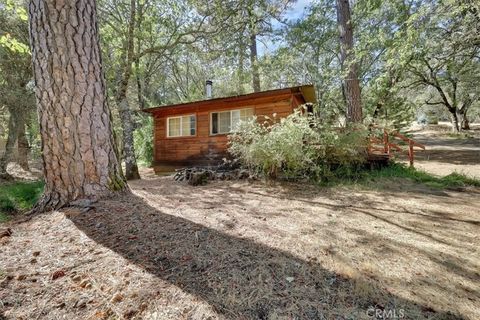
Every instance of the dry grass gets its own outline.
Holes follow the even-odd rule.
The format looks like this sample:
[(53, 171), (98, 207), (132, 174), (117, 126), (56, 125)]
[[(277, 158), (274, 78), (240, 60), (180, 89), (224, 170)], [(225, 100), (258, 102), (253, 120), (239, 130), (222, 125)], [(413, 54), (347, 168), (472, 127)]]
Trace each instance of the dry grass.
[[(102, 201), (95, 209), (83, 215), (71, 209), (38, 216), (31, 221), (13, 227), (14, 235), (0, 246), (0, 268), (6, 276), (0, 282), (0, 308), (7, 319), (108, 319), (125, 318), (148, 319), (372, 319), (372, 311), (400, 311), (409, 319), (480, 319), (480, 256), (478, 247), (480, 230), (479, 189), (462, 192), (434, 190), (401, 180), (392, 185), (385, 184), (381, 192), (350, 188), (322, 189), (302, 184), (271, 184), (240, 182), (215, 182), (203, 187), (193, 187), (173, 182), (169, 177), (150, 177), (130, 184), (135, 194)], [(65, 276), (52, 281), (52, 273), (63, 270)]]

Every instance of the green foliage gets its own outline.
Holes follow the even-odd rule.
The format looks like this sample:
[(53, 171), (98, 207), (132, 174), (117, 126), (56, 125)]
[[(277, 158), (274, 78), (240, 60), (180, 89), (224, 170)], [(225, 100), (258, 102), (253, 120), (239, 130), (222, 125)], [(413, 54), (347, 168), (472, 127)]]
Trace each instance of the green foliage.
[[(440, 110), (445, 109), (440, 95), (434, 87), (436, 80), (451, 104), (457, 104), (456, 108), (466, 110), (468, 104), (471, 116), (476, 117), (480, 107), (477, 90), (478, 82), (480, 25), (478, 1), (433, 1), (414, 0), (407, 2), (402, 0), (374, 1), (356, 1), (352, 8), (356, 56), (362, 85), (362, 102), (366, 120), (400, 128), (410, 125), (418, 108), (424, 107), (427, 100)], [(277, 67), (269, 67), (282, 77), (276, 77), (291, 83), (310, 82), (315, 84), (322, 111), (340, 119), (344, 116), (345, 104), (342, 94), (337, 27), (334, 1), (318, 0), (309, 5), (303, 18), (288, 25), (284, 30), (284, 45), (275, 51), (271, 60), (276, 62)], [(437, 79), (430, 79), (433, 73)]]
[(370, 171), (366, 177), (367, 179), (390, 178), (404, 178), (412, 180), (418, 183), (422, 183), (430, 187), (443, 189), (444, 188), (450, 188), (470, 186), (480, 186), (480, 180), (474, 179), (458, 173), (452, 173), (443, 177), (437, 177), (426, 172), (401, 164), (393, 164), (383, 169)]
[(19, 211), (24, 211), (29, 209), (36, 203), (43, 191), (44, 183), (41, 181), (34, 182), (19, 182), (11, 183), (0, 185), (0, 214), (3, 214), (5, 220), (6, 214), (10, 214)]
[(273, 178), (280, 176), (287, 178), (301, 178), (322, 179), (328, 177), (332, 169), (340, 167), (355, 167), (363, 162), (366, 138), (366, 131), (361, 129), (340, 131), (322, 123), (312, 115), (304, 113), (300, 108), (292, 114), (278, 121), (267, 121), (261, 123), (255, 118), (241, 122), (234, 132), (229, 136), (229, 152), (245, 167), (254, 172)]
[(20, 20), (22, 21), (26, 21), (28, 20), (28, 16), (26, 8), (23, 5), (23, 3), (17, 0), (4, 0), (4, 5), (5, 3), (4, 9), (7, 13), (14, 16)]
[(275, 67), (271, 66), (268, 70), (275, 70), (282, 82), (287, 80), (289, 85), (311, 83), (315, 85), (319, 106), (324, 114), (328, 113), (328, 118), (337, 119), (345, 114), (345, 107), (341, 87), (341, 70), (339, 58), (339, 48), (336, 9), (333, 1), (321, 0), (312, 4), (308, 7), (304, 18), (291, 23), (284, 31), (285, 44), (277, 50), (271, 60), (275, 62)]
[(17, 0), (0, 0), (0, 20), (3, 24), (0, 28), (0, 49), (5, 48), (14, 54), (30, 54), (30, 51), (28, 43), (28, 35), (25, 37), (25, 31), (27, 23), (28, 17), (25, 4)]
[(335, 171), (328, 181), (323, 185), (343, 185), (358, 184), (366, 186), (377, 186), (382, 180), (386, 180), (390, 182), (395, 181), (395, 179), (406, 179), (436, 189), (454, 188), (471, 186), (480, 187), (480, 180), (463, 175), (455, 172), (443, 177), (438, 177), (421, 170), (398, 163), (394, 163), (385, 167), (368, 170), (360, 168), (345, 170), (345, 168)]
[(11, 37), (9, 33), (4, 35), (0, 36), (0, 46), (1, 46), (5, 47), (14, 52), (23, 53), (29, 53), (29, 49), (28, 45), (26, 45), (20, 42), (16, 39)]
[(6, 213), (11, 213), (15, 212), (15, 204), (11, 199), (6, 197), (3, 195), (1, 196), (0, 197), (0, 210), (1, 210)]
[(5, 214), (1, 212), (0, 213), (0, 223), (7, 222), (9, 219), (9, 217)]
[[(406, 85), (415, 89), (415, 95), (423, 99), (420, 103), (455, 114), (465, 116), (468, 110), (478, 108), (478, 86), (480, 70), (480, 62), (479, 58), (480, 48), (479, 36), (480, 26), (478, 15), (480, 8), (477, 1), (468, 1), (462, 2), (450, 0), (434, 2), (430, 5), (423, 3), (417, 14), (413, 14), (408, 21), (407, 30), (413, 37), (406, 42), (410, 48), (407, 62), (408, 76), (405, 80)], [(458, 126), (454, 121), (454, 128)]]
[(143, 165), (150, 166), (153, 160), (153, 138), (152, 140), (153, 132), (153, 118), (149, 116), (145, 116), (140, 119), (140, 124), (134, 133), (134, 144), (138, 162)]
[(38, 121), (34, 121), (35, 99), (33, 88), (31, 60), (29, 46), (28, 47), (29, 40), (28, 25), (26, 11), (26, 3), (18, 0), (0, 0), (0, 137), (6, 139), (9, 130), (4, 130), (8, 125), (9, 120), (15, 124), (20, 123), (20, 119), (27, 123), (26, 133), (30, 144), (35, 144), (39, 136), (30, 129), (34, 126), (38, 126)]

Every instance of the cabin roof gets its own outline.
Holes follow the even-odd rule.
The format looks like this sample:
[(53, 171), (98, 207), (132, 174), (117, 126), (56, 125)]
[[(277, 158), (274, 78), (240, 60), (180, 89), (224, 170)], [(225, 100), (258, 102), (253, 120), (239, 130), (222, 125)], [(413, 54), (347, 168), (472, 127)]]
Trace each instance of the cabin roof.
[(160, 106), (141, 110), (148, 113), (153, 113), (156, 111), (174, 108), (211, 106), (215, 104), (230, 103), (251, 100), (258, 98), (265, 98), (278, 96), (288, 94), (299, 94), (304, 98), (305, 102), (316, 103), (316, 97), (314, 87), (313, 85), (302, 85), (293, 87), (278, 89), (252, 93), (234, 96), (217, 98), (177, 104)]

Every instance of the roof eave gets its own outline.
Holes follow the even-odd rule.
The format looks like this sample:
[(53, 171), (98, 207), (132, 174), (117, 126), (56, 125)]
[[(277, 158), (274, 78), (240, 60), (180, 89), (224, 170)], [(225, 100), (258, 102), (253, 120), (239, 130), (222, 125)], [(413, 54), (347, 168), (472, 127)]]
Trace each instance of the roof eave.
[(246, 100), (258, 97), (265, 97), (279, 95), (283, 94), (300, 92), (303, 96), (306, 102), (316, 103), (316, 97), (314, 87), (313, 85), (304, 85), (295, 87), (279, 89), (253, 93), (235, 96), (227, 97), (216, 98), (207, 100), (203, 100), (171, 105), (160, 106), (141, 110), (143, 112), (152, 114), (157, 111), (169, 108), (183, 107), (184, 106), (207, 105), (210, 103), (217, 103), (221, 101), (229, 102), (233, 102)]

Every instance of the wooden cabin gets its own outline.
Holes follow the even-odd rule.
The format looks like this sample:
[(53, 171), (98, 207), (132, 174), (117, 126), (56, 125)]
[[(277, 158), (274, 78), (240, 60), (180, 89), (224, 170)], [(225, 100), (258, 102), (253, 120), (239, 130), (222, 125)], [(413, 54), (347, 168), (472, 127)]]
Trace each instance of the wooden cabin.
[[(260, 92), (230, 97), (209, 99), (201, 101), (156, 107), (144, 110), (154, 116), (154, 168), (156, 173), (171, 171), (176, 168), (188, 166), (201, 166), (217, 164), (224, 158), (228, 156), (227, 151), (228, 135), (232, 127), (240, 120), (256, 115), (259, 121), (264, 121), (264, 116), (279, 119), (292, 113), (294, 109), (303, 104), (316, 102), (314, 87), (310, 85), (294, 87)], [(207, 81), (207, 95), (210, 89)]]

